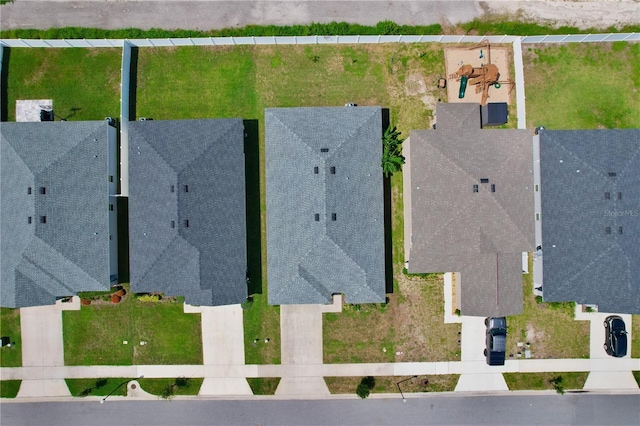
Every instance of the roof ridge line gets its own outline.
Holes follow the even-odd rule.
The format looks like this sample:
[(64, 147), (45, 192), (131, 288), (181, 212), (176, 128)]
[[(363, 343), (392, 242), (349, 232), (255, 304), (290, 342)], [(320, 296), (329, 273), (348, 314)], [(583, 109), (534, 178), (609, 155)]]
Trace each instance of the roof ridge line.
[[(175, 167), (174, 167), (155, 149), (153, 145), (142, 132), (138, 132), (135, 128), (130, 130), (130, 133), (134, 133), (143, 140), (146, 145), (157, 155), (157, 157), (161, 159), (163, 163), (164, 163), (172, 170), (176, 173), (176, 179), (179, 172)], [(130, 146), (131, 148), (131, 143)], [(136, 145), (138, 144), (133, 144)]]
[[(204, 150), (185, 165), (185, 167), (180, 170), (176, 170), (176, 174), (178, 175), (189, 168), (192, 164), (203, 156), (216, 146), (216, 142), (231, 132), (234, 128), (234, 126), (229, 126), (225, 132), (218, 135), (217, 139), (212, 140)], [(243, 134), (243, 144), (244, 142), (244, 132)], [(243, 148), (243, 154), (244, 152), (244, 146)]]

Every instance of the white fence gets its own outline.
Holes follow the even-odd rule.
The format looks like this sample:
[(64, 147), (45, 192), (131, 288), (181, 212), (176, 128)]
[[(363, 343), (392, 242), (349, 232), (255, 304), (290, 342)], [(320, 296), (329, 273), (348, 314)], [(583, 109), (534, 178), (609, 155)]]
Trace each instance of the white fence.
[(476, 43), (487, 39), (492, 43), (511, 43), (520, 38), (522, 44), (543, 43), (602, 42), (625, 41), (640, 41), (640, 33), (610, 33), (605, 34), (542, 35), (538, 36), (512, 36), (508, 35), (498, 36), (440, 35), (395, 35), (331, 36), (284, 36), (262, 37), (214, 37), (192, 38), (132, 39), (74, 39), (46, 40), (0, 39), (0, 46), (17, 48), (22, 47), (34, 47), (57, 48), (71, 47), (92, 48), (115, 47), (120, 48), (124, 46), (126, 40), (133, 47), (207, 46), (249, 45), (334, 44), (366, 44), (389, 43), (462, 43), (467, 42)]

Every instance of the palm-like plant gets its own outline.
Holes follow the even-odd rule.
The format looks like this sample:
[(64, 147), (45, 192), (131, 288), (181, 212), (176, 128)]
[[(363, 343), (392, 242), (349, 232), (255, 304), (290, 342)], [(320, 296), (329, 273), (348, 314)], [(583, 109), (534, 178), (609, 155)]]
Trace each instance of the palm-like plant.
[(398, 128), (389, 126), (385, 131), (382, 139), (383, 145), (383, 152), (381, 165), (386, 178), (396, 172), (401, 171), (402, 166), (405, 162), (405, 158), (401, 154), (401, 145), (403, 140), (400, 136), (401, 132), (397, 131)]

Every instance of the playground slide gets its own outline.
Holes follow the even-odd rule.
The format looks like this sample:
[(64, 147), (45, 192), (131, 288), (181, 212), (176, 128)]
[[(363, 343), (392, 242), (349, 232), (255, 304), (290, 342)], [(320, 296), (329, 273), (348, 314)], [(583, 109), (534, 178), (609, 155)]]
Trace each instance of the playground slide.
[(466, 76), (461, 76), (460, 83), (459, 93), (458, 97), (461, 99), (464, 98), (467, 85), (468, 77)]

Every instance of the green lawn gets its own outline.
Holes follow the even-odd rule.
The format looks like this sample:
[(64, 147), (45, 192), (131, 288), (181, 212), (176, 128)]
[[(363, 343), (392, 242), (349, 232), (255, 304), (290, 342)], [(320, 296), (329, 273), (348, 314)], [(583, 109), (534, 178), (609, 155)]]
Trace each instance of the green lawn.
[(613, 43), (578, 43), (562, 45), (546, 45), (525, 46), (524, 56), (528, 127), (546, 126), (549, 130), (560, 129), (635, 128), (640, 127), (640, 97), (637, 92), (640, 88), (640, 43), (615, 42)]
[(632, 332), (631, 353), (631, 358), (640, 358), (640, 315), (632, 315), (632, 324), (631, 328)]
[(121, 50), (116, 48), (85, 49), (81, 48), (13, 48), (9, 50), (7, 92), (7, 121), (15, 121), (15, 111), (16, 99), (52, 99), (57, 121), (60, 117), (70, 120), (101, 120), (108, 116), (119, 117)]
[(0, 382), (0, 398), (15, 398), (20, 390), (21, 380), (4, 380)]
[(246, 378), (255, 396), (256, 395), (274, 395), (278, 385), (280, 381), (280, 378)]
[[(184, 314), (182, 303), (170, 302), (151, 303), (139, 301), (128, 293), (119, 304), (93, 304), (89, 306), (82, 306), (79, 311), (63, 311), (64, 352), (66, 365), (142, 365), (165, 364), (202, 364), (201, 320), (199, 314)], [(146, 345), (139, 345), (144, 341)]]
[(197, 395), (203, 382), (203, 378), (180, 378), (176, 379), (172, 378), (164, 378), (150, 379), (144, 378), (138, 380), (141, 388), (145, 391), (152, 394), (160, 396), (168, 396), (167, 388), (172, 387), (171, 395)]
[[(514, 360), (518, 352), (527, 349), (531, 350), (533, 358), (589, 358), (589, 340), (590, 336), (589, 321), (574, 321), (574, 303), (538, 303), (533, 293), (532, 273), (523, 275), (523, 291), (524, 295), (523, 314), (507, 317), (508, 328), (507, 345), (508, 354), (514, 354)], [(530, 344), (529, 348), (516, 346), (518, 342)], [(529, 264), (529, 270), (532, 271), (532, 259), (530, 255)]]
[(134, 378), (100, 378), (98, 379), (64, 379), (72, 396), (78, 397), (91, 396), (105, 396), (109, 394), (117, 396), (126, 396), (126, 384)]
[(640, 371), (633, 371), (633, 374), (635, 379), (638, 384), (639, 387), (640, 385)]
[(0, 367), (19, 367), (22, 365), (20, 313), (19, 309), (0, 308), (0, 335), (10, 337), (13, 344), (9, 347), (4, 347), (0, 348)]
[[(438, 392), (449, 392), (454, 391), (460, 375), (454, 374), (449, 375), (426, 375), (415, 378), (411, 378), (412, 376), (375, 376), (375, 387), (370, 391), (373, 393), (399, 393), (398, 384), (401, 380), (410, 379), (400, 383), (400, 387), (403, 393)], [(324, 377), (325, 381), (329, 389), (332, 394), (355, 394), (357, 386), (364, 377)]]
[(545, 373), (502, 373), (510, 390), (550, 390), (555, 389), (550, 382), (551, 379), (560, 376), (562, 377), (562, 386), (567, 390), (577, 390), (582, 389), (589, 373), (585, 372), (565, 372), (561, 373), (555, 372), (549, 372)]

